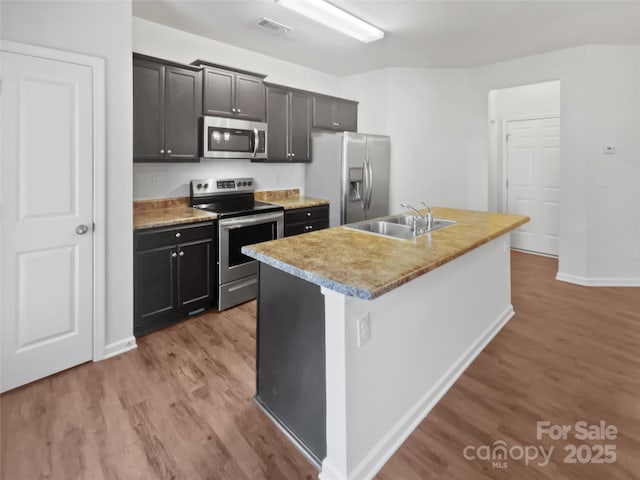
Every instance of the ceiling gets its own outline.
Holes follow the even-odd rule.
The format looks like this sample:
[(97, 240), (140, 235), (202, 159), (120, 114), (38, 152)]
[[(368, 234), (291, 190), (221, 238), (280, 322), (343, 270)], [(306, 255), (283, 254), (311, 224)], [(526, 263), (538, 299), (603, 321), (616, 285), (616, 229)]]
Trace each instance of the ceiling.
[[(515, 0), (495, 1), (365, 0), (347, 1), (333, 0), (334, 4), (384, 30), (386, 34), (384, 39), (367, 44), (362, 43), (290, 11), (270, 0), (133, 0), (134, 16), (332, 74), (345, 76), (385, 67), (441, 67), (456, 68), (471, 67), (554, 50), (588, 44), (640, 44), (640, 0), (634, 1), (521, 1)], [(286, 34), (276, 34), (255, 25), (263, 16), (292, 27), (293, 31)]]

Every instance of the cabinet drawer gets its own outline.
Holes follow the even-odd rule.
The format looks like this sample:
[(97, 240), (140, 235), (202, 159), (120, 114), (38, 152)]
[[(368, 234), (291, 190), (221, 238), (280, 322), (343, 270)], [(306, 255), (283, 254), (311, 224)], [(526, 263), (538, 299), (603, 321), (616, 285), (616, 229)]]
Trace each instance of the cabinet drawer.
[(328, 223), (329, 213), (329, 205), (322, 205), (306, 208), (302, 208), (285, 211), (285, 225), (307, 222), (312, 222), (318, 220), (326, 219)]
[(284, 236), (286, 237), (314, 231), (329, 228), (329, 222), (328, 218), (314, 221), (308, 221), (310, 222), (291, 224), (286, 224), (284, 230)]
[(214, 222), (200, 222), (198, 223), (188, 224), (177, 226), (149, 229), (136, 231), (134, 237), (134, 251), (142, 251), (166, 246), (192, 242), (202, 240), (212, 240), (214, 236)]

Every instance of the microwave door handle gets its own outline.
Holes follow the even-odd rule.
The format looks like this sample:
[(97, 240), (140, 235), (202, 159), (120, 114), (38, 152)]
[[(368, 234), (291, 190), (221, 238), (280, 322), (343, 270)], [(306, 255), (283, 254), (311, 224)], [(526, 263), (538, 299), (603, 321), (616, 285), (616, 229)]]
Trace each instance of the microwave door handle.
[(259, 133), (257, 127), (253, 129), (254, 140), (253, 145), (254, 143), (253, 154), (253, 158), (255, 158), (257, 154), (257, 152), (259, 148), (260, 142)]

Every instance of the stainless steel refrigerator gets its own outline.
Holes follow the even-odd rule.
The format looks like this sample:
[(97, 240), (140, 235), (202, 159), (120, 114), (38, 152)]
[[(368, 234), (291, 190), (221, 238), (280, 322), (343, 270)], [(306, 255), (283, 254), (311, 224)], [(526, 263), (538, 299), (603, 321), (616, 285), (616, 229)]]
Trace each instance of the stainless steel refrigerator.
[(330, 226), (334, 226), (389, 215), (390, 137), (348, 132), (341, 133), (313, 132), (312, 137), (312, 162), (305, 166), (305, 195), (323, 198), (330, 200)]

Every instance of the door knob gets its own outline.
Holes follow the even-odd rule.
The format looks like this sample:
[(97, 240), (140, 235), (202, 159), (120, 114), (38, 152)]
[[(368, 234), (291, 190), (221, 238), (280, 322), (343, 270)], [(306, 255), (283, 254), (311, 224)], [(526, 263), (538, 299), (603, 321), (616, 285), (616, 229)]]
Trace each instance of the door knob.
[(75, 232), (79, 235), (83, 235), (87, 233), (88, 231), (88, 227), (85, 225), (78, 225), (75, 230)]

